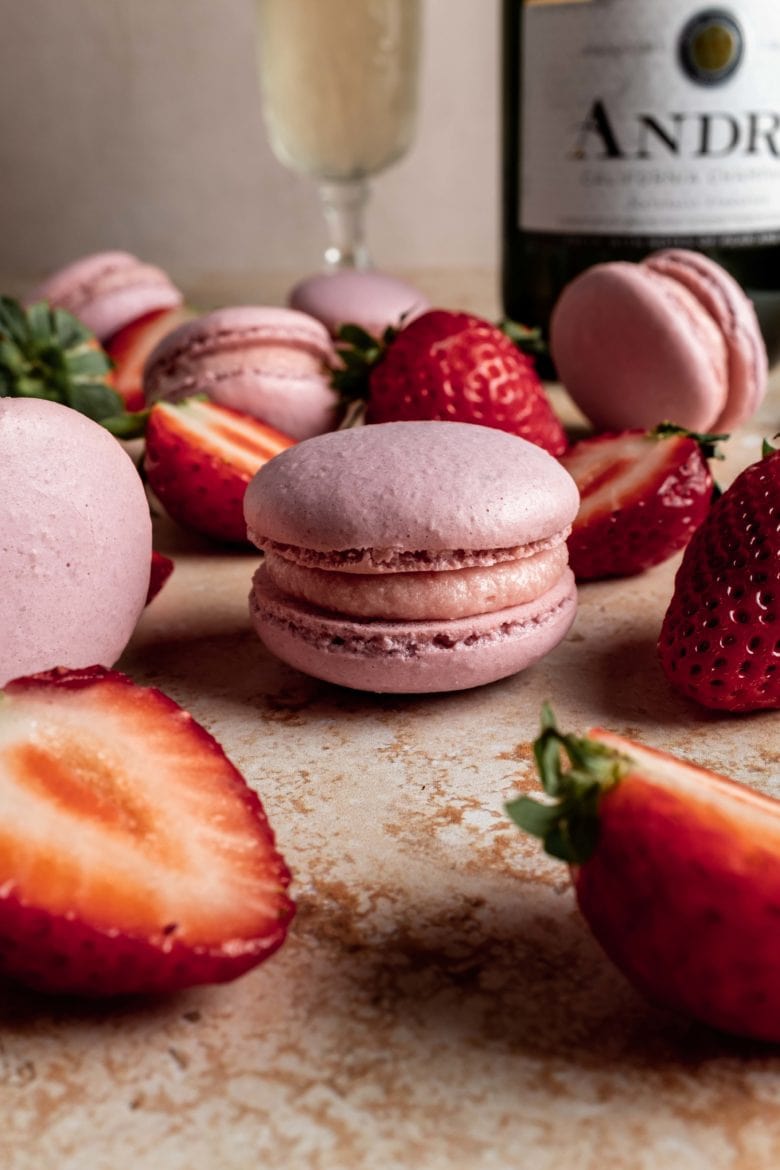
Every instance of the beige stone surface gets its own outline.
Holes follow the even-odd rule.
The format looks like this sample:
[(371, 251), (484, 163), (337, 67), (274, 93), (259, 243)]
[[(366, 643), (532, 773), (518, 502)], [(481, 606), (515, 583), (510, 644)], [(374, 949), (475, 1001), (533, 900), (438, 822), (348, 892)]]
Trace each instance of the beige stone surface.
[[(773, 1170), (780, 1164), (780, 1053), (754, 1043), (726, 1038), (652, 1007), (606, 962), (578, 915), (565, 871), (508, 823), (502, 803), (519, 791), (534, 788), (530, 753), (542, 699), (552, 700), (563, 726), (581, 730), (596, 722), (686, 756), (780, 797), (780, 738), (777, 713), (731, 718), (705, 713), (671, 693), (656, 663), (655, 644), (677, 560), (633, 580), (581, 587), (579, 616), (569, 636), (546, 660), (524, 674), (472, 692), (421, 698), (355, 694), (302, 676), (273, 660), (250, 633), (246, 600), (256, 556), (224, 552), (157, 520), (157, 544), (177, 561), (174, 575), (144, 616), (121, 665), (140, 682), (160, 686), (212, 731), (261, 796), (293, 873), (298, 910), (287, 944), (268, 963), (231, 985), (194, 990), (168, 1000), (96, 1008), (48, 1001), (4, 988), (0, 1009), (0, 1165), (5, 1170), (452, 1170)], [(780, 429), (778, 380), (757, 424), (734, 437), (722, 482), (758, 454), (758, 434)]]

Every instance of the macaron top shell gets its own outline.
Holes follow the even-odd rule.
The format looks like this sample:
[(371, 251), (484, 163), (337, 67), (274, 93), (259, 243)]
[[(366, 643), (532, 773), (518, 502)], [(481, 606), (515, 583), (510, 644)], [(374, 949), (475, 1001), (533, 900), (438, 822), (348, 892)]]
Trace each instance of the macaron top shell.
[(38, 286), (25, 300), (29, 304), (44, 301), (68, 311), (78, 318), (103, 341), (132, 321), (150, 312), (180, 306), (183, 300), (182, 295), (162, 269), (142, 261), (129, 253), (121, 251), (105, 251), (88, 255), (61, 268)]
[(553, 311), (550, 329), (550, 348), (560, 379), (578, 406), (598, 428), (650, 428), (665, 420), (699, 431), (708, 430), (725, 409), (728, 392), (728, 359), (724, 338), (714, 319), (685, 285), (642, 264), (616, 261), (597, 265), (580, 274), (564, 290)]
[(419, 315), (431, 306), (421, 292), (401, 279), (377, 270), (344, 269), (331, 273), (316, 274), (301, 281), (291, 290), (289, 303), (294, 308), (309, 314), (321, 321), (334, 337), (343, 324), (352, 323), (380, 337), (388, 326), (397, 327), (403, 318), (406, 322)]
[(101, 426), (68, 407), (41, 399), (0, 399), (0, 494), (3, 500), (3, 527), (0, 555), (0, 686), (15, 677), (59, 666), (112, 665), (123, 650), (145, 605), (151, 558), (151, 518), (141, 479), (122, 445)]
[[(395, 552), (439, 554), (443, 564), (453, 551), (513, 549), (563, 539), (578, 510), (579, 496), (573, 480), (558, 462), (543, 449), (516, 436), (492, 428), (452, 422), (426, 421), (377, 424), (318, 436), (282, 453), (260, 469), (248, 487), (244, 506), (250, 538), (261, 547), (267, 542), (326, 553), (373, 549), (372, 565), (360, 564), (360, 571), (381, 571), (384, 563), (393, 568)], [(419, 568), (431, 569), (430, 557), (420, 557)], [(480, 563), (479, 558), (469, 562), (459, 555), (457, 563)]]

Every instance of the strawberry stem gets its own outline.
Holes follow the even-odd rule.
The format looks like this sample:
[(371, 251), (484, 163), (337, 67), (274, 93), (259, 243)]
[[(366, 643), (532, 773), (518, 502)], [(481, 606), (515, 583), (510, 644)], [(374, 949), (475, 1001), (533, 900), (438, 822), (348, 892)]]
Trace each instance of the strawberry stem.
[(542, 786), (550, 801), (543, 802), (523, 794), (504, 806), (509, 816), (519, 827), (542, 839), (546, 852), (555, 858), (580, 865), (591, 856), (597, 846), (599, 831), (599, 804), (603, 795), (618, 782), (628, 767), (628, 761), (618, 753), (588, 738), (562, 734), (557, 727), (551, 707), (547, 702), (542, 707), (540, 734), (534, 743), (534, 755)]

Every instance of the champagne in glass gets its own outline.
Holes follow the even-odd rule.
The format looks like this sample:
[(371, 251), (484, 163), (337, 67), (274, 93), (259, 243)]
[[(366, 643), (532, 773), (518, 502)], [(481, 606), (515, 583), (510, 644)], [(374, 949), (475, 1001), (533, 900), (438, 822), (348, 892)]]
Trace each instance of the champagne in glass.
[(259, 72), (264, 112), (271, 146), (279, 161), (299, 173), (312, 177), (318, 185), (330, 238), (324, 259), (329, 270), (369, 265), (364, 228), (369, 179), (403, 156), (411, 143), (416, 113), (420, 46), (421, 0), (256, 0)]

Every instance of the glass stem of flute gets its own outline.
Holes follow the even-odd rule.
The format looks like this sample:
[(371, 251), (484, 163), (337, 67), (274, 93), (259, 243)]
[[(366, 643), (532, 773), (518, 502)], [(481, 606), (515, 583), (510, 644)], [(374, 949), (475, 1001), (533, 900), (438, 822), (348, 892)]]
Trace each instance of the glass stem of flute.
[(328, 245), (325, 252), (325, 261), (327, 269), (332, 271), (345, 268), (365, 268), (371, 265), (365, 241), (365, 227), (366, 209), (369, 193), (369, 185), (366, 178), (359, 178), (337, 181), (319, 181), (318, 187), (328, 234)]

